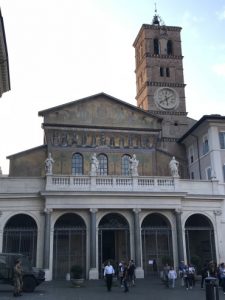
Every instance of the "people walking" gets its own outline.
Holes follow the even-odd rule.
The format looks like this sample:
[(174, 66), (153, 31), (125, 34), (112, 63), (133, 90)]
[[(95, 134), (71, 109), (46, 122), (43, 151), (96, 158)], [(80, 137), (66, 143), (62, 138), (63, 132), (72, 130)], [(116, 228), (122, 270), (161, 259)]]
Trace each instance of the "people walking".
[(175, 267), (170, 267), (170, 269), (168, 273), (169, 287), (175, 288), (175, 282), (177, 278), (177, 274), (174, 268)]
[(115, 272), (113, 267), (110, 262), (109, 260), (108, 263), (105, 267), (104, 270), (104, 278), (106, 278), (106, 283), (108, 292), (110, 292), (111, 291), (112, 283), (113, 276)]
[(21, 296), (22, 294), (22, 284), (23, 286), (22, 277), (22, 269), (21, 262), (20, 260), (16, 260), (14, 268), (14, 277), (13, 275), (14, 283), (14, 291), (13, 295), (14, 297)]
[(120, 278), (118, 278), (120, 281), (120, 285), (122, 289), (123, 287), (123, 282), (124, 268), (124, 262), (122, 261), (120, 261), (118, 269), (118, 277)]
[(130, 286), (134, 286), (135, 284), (135, 267), (136, 269), (134, 261), (132, 259), (129, 261), (128, 270), (128, 278)]
[(208, 272), (208, 267), (207, 263), (205, 263), (201, 271), (201, 288), (203, 289), (204, 288), (205, 278), (208, 277), (209, 271)]
[(163, 269), (163, 278), (167, 288), (168, 286), (169, 288), (169, 282), (168, 275), (170, 268), (170, 266), (168, 264), (167, 262)]
[(219, 272), (221, 281), (221, 285), (223, 290), (224, 296), (225, 294), (225, 264), (223, 263), (221, 263), (219, 268)]
[(195, 284), (195, 270), (194, 266), (190, 265), (186, 265), (183, 271), (184, 276), (183, 274), (186, 290), (192, 289)]
[(125, 293), (129, 291), (128, 286), (128, 280), (129, 276), (128, 271), (128, 267), (127, 263), (124, 263), (123, 279), (124, 291)]

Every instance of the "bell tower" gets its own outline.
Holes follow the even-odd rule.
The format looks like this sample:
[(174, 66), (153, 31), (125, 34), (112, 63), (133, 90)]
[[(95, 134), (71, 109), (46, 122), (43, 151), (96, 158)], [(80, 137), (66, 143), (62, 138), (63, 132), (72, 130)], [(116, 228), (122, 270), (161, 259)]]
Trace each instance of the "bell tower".
[(136, 76), (136, 87), (137, 93), (136, 98), (137, 102), (137, 106), (154, 114), (156, 114), (163, 119), (164, 123), (163, 130), (163, 137), (169, 139), (178, 138), (187, 131), (190, 122), (187, 117), (185, 95), (185, 88), (183, 72), (183, 60), (181, 42), (181, 27), (169, 26), (165, 25), (155, 9), (155, 13), (151, 24), (143, 24), (135, 40), (133, 45), (135, 49), (136, 66), (135, 70)]

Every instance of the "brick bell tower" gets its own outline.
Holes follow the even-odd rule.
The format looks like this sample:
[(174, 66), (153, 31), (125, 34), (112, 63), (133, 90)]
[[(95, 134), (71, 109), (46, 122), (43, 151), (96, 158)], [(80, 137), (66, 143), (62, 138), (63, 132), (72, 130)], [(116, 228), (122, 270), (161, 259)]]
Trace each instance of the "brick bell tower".
[(151, 24), (143, 24), (135, 40), (133, 45), (135, 49), (136, 67), (135, 71), (136, 75), (136, 87), (137, 93), (136, 98), (137, 102), (137, 106), (152, 113), (157, 115), (163, 119), (163, 140), (173, 142), (188, 130), (188, 129), (193, 122), (187, 117), (185, 95), (185, 88), (183, 72), (183, 61), (180, 32), (182, 28), (174, 26), (167, 26), (163, 23), (155, 8), (155, 14)]

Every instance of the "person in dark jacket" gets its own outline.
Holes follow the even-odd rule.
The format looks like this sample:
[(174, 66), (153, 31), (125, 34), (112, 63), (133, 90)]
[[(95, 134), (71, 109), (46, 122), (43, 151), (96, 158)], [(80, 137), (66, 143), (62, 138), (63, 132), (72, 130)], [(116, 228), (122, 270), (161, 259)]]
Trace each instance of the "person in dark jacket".
[(22, 284), (23, 286), (22, 277), (22, 269), (21, 262), (20, 260), (16, 260), (15, 265), (13, 271), (14, 271), (13, 276), (14, 274), (13, 278), (14, 282), (14, 291), (13, 295), (14, 297), (21, 296), (22, 290)]

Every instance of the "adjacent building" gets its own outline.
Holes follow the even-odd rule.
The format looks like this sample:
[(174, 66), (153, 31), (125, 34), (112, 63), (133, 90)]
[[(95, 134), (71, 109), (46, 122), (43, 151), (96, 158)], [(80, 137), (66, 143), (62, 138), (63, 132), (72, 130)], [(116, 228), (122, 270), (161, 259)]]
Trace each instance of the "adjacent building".
[(47, 279), (65, 278), (72, 265), (77, 264), (83, 266), (83, 275), (91, 280), (102, 277), (102, 266), (109, 258), (115, 265), (121, 260), (134, 259), (136, 264), (136, 277), (143, 278), (161, 269), (166, 262), (178, 266), (179, 261), (193, 262), (199, 270), (206, 261), (214, 260), (220, 262), (225, 260), (225, 173), (225, 117), (218, 115), (203, 116), (199, 121), (188, 118), (186, 110), (185, 85), (183, 77), (182, 50), (180, 34), (181, 27), (162, 25), (159, 17), (155, 15), (151, 24), (143, 24), (134, 42), (136, 61), (137, 106), (131, 105), (105, 93), (101, 93), (38, 112), (43, 119), (44, 143), (38, 147), (9, 156), (10, 164), (9, 176), (0, 176), (0, 200), (1, 206), (0, 229), (0, 250), (10, 252), (22, 252), (28, 255), (35, 265), (46, 268)]

